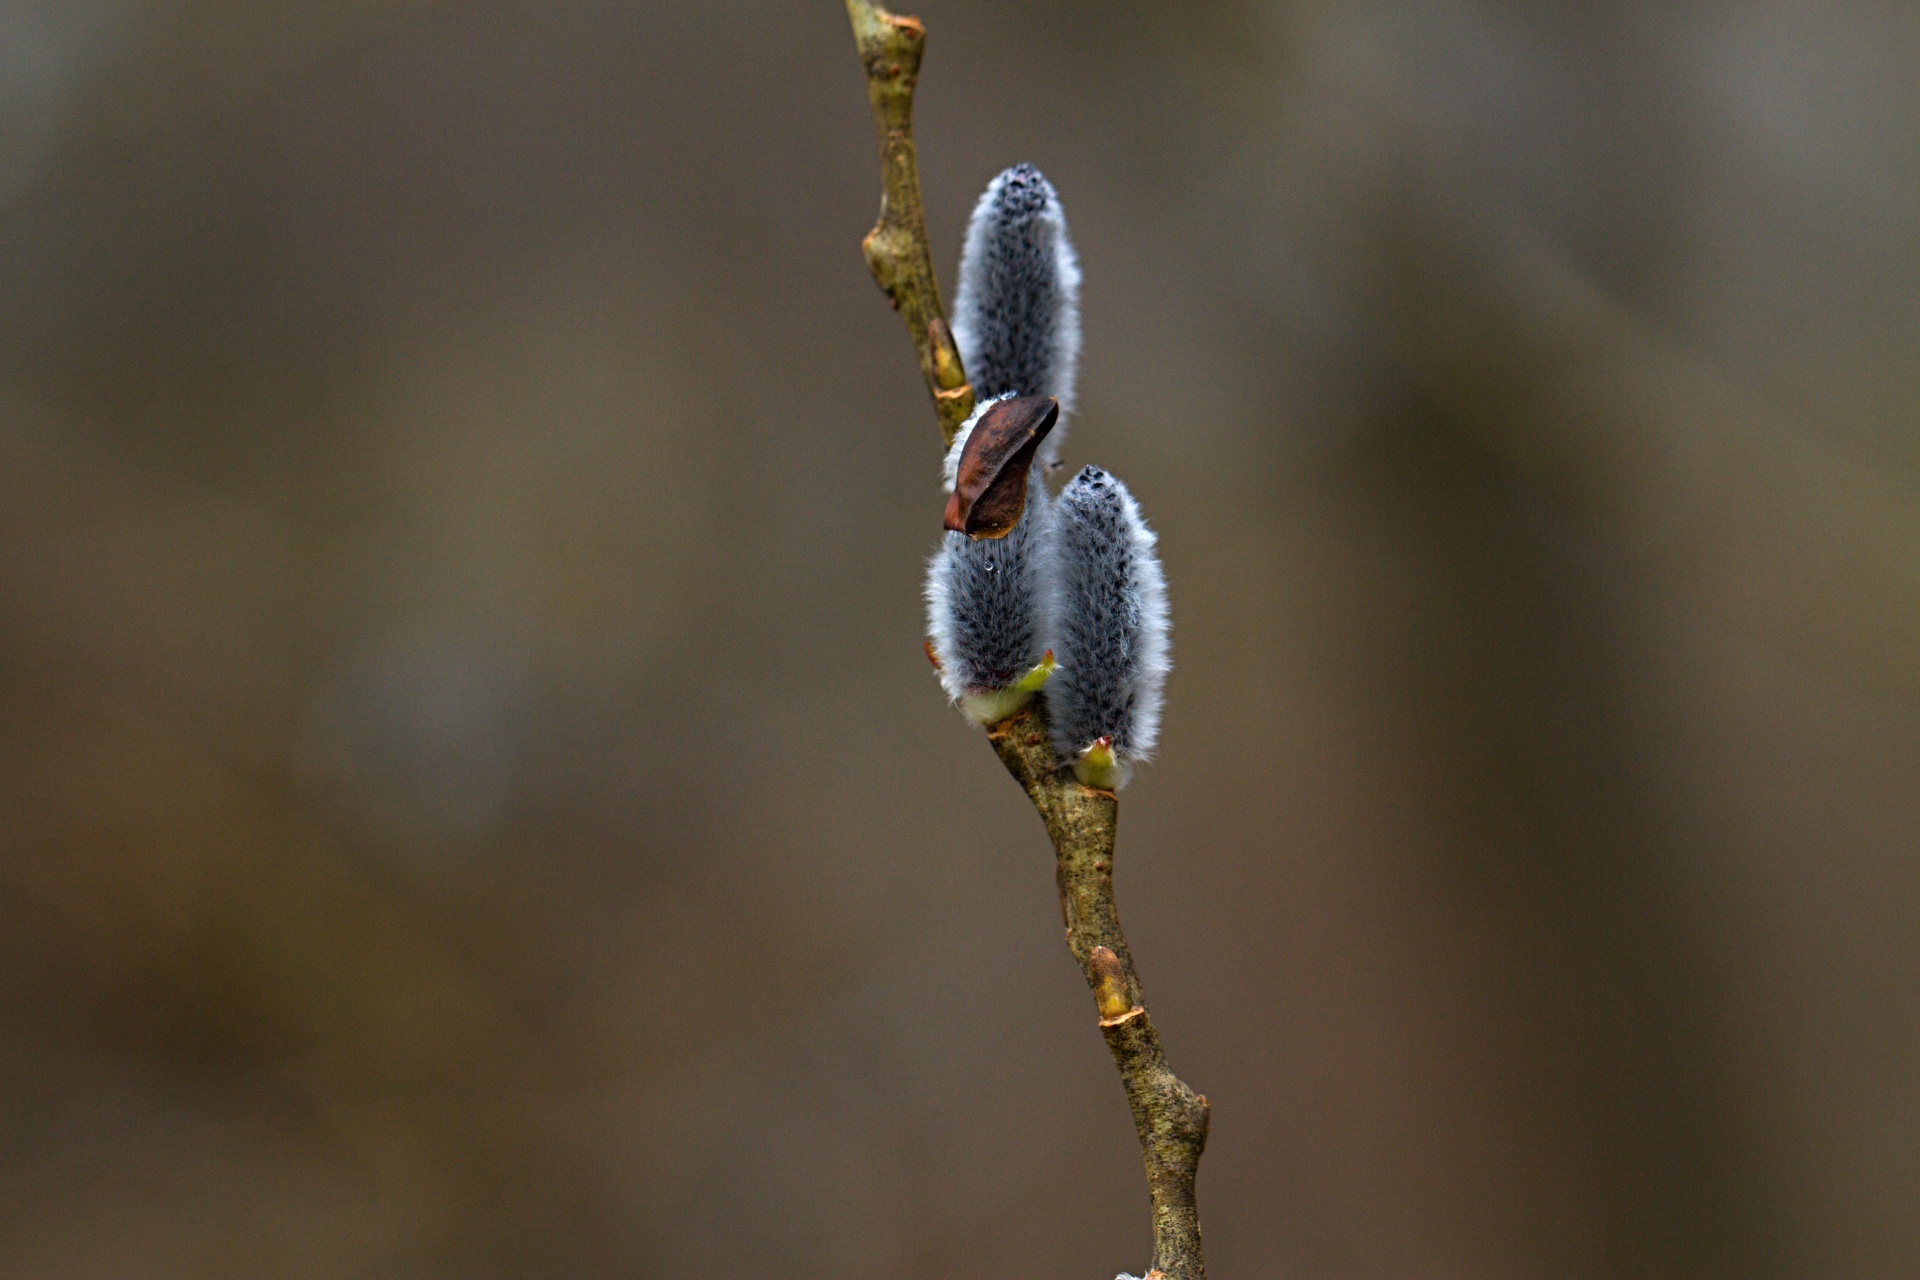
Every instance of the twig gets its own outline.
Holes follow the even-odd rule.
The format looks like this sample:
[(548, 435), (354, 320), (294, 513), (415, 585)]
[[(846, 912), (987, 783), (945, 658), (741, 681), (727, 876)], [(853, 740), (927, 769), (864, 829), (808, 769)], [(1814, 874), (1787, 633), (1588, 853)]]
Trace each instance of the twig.
[(1003, 763), (1025, 789), (1042, 818), (1057, 853), (1056, 882), (1069, 948), (1082, 966), (1095, 995), (1101, 1027), (1122, 1078), (1142, 1148), (1152, 1206), (1155, 1243), (1153, 1268), (1172, 1280), (1202, 1280), (1204, 1273), (1194, 1182), (1209, 1128), (1210, 1104), (1171, 1072), (1150, 1018), (1121, 926), (1113, 893), (1113, 860), (1118, 808), (1115, 794), (1080, 785), (1052, 752), (1044, 711), (1032, 705), (986, 730)]
[[(1068, 945), (1094, 993), (1102, 1030), (1122, 1078), (1141, 1144), (1151, 1200), (1155, 1243), (1152, 1274), (1171, 1280), (1205, 1280), (1194, 1182), (1209, 1128), (1210, 1106), (1169, 1069), (1121, 928), (1113, 893), (1113, 856), (1118, 809), (1115, 794), (1081, 785), (1053, 752), (1044, 710), (1036, 703), (986, 729), (997, 754), (1039, 811), (1056, 851), (1056, 881)], [(884, 192), (879, 222), (862, 244), (873, 276), (908, 323), (948, 443), (972, 410), (974, 398), (942, 311), (924, 222), (911, 129), (912, 97), (926, 34), (918, 19), (894, 16), (866, 0), (846, 0), (879, 133)]]
[(974, 410), (974, 398), (943, 311), (925, 225), (911, 122), (913, 99), (925, 38), (924, 28), (917, 18), (896, 16), (865, 0), (847, 0), (847, 7), (866, 78), (878, 138), (883, 185), (879, 219), (861, 244), (871, 273), (909, 329), (947, 444)]

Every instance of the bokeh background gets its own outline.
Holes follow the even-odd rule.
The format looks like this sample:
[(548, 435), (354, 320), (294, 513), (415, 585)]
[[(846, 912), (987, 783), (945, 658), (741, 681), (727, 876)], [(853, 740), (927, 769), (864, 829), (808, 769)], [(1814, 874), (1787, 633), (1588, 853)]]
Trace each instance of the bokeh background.
[[(938, 531), (937, 438), (905, 337), (859, 260), (879, 193), (870, 120), (840, 5), (579, 0), (7, 0), (0, 24), (0, 1270), (18, 1279), (1109, 1276), (1147, 1261), (1146, 1199), (1127, 1112), (1060, 931), (1040, 824), (980, 739), (943, 705), (921, 652), (920, 572)], [(925, 3), (931, 38), (918, 111), (924, 182), (943, 271), (976, 191), (1006, 163), (1036, 161), (1062, 190), (1087, 273), (1082, 407), (1066, 454), (1124, 475), (1162, 533), (1177, 628), (1164, 751), (1124, 800), (1120, 898), (1174, 1066), (1215, 1104), (1200, 1194), (1211, 1262), (1220, 1277), (1897, 1277), (1920, 1264), (1920, 987), (1920, 9), (1893, 3)]]

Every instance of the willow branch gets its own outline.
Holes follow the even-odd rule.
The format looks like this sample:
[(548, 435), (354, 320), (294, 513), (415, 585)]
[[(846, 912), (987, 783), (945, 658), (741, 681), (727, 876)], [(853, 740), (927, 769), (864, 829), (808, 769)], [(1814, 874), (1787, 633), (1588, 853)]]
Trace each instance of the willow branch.
[(925, 39), (925, 29), (917, 18), (896, 16), (868, 0), (847, 0), (846, 5), (863, 66), (879, 144), (883, 189), (878, 221), (861, 243), (870, 272), (908, 327), (947, 445), (974, 409), (974, 395), (946, 320), (930, 252), (917, 171), (917, 154), (912, 132), (912, 105)]
[[(1056, 881), (1069, 949), (1080, 964), (1095, 998), (1101, 1029), (1121, 1076), (1140, 1140), (1151, 1202), (1155, 1245), (1151, 1276), (1168, 1280), (1205, 1280), (1194, 1184), (1209, 1125), (1209, 1103), (1174, 1075), (1165, 1060), (1121, 926), (1113, 893), (1113, 860), (1118, 804), (1113, 793), (1083, 786), (1053, 753), (1043, 709), (1033, 705), (987, 728), (998, 755), (1038, 809), (1056, 851)], [(877, 127), (883, 182), (880, 218), (862, 244), (870, 271), (908, 327), (948, 445), (973, 409), (974, 395), (943, 313), (925, 226), (911, 126), (912, 99), (926, 37), (918, 19), (893, 15), (868, 0), (846, 0)]]
[(1209, 1128), (1210, 1104), (1172, 1073), (1146, 1007), (1143, 990), (1120, 924), (1113, 888), (1113, 863), (1118, 805), (1114, 793), (1082, 786), (1052, 751), (1044, 711), (1032, 705), (987, 729), (996, 752), (1037, 808), (1056, 850), (1056, 882), (1069, 950), (1081, 965), (1101, 1016), (1099, 1024), (1123, 1081), (1141, 1145), (1150, 1194), (1154, 1233), (1153, 1270), (1171, 1280), (1203, 1280), (1204, 1269), (1194, 1183)]

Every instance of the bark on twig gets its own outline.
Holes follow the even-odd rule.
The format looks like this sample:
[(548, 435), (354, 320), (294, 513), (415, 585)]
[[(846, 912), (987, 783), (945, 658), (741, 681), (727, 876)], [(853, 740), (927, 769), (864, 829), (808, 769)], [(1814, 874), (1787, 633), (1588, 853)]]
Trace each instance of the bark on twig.
[(988, 735), (1003, 763), (1025, 789), (1042, 818), (1057, 853), (1056, 881), (1069, 949), (1083, 967), (1100, 1013), (1100, 1025), (1123, 1081), (1142, 1148), (1152, 1206), (1155, 1246), (1152, 1266), (1171, 1280), (1201, 1280), (1204, 1274), (1194, 1180), (1209, 1128), (1210, 1104), (1172, 1073), (1145, 1005), (1143, 992), (1120, 924), (1113, 892), (1113, 861), (1118, 803), (1114, 793), (1082, 786), (1053, 753), (1043, 710), (1032, 706), (988, 728)]
[(897, 16), (866, 0), (847, 0), (847, 7), (866, 78), (878, 139), (884, 188), (878, 220), (861, 244), (871, 273), (910, 331), (947, 445), (974, 409), (974, 397), (944, 315), (928, 242), (912, 130), (913, 99), (925, 38), (924, 28), (917, 18)]
[[(1056, 851), (1056, 880), (1068, 944), (1094, 993), (1100, 1026), (1122, 1078), (1141, 1144), (1151, 1200), (1154, 1234), (1153, 1272), (1170, 1280), (1205, 1280), (1194, 1182), (1209, 1127), (1209, 1104), (1169, 1069), (1121, 928), (1113, 893), (1113, 858), (1117, 816), (1116, 795), (1079, 784), (1051, 748), (1044, 710), (1036, 703), (987, 729), (995, 751), (1038, 809)], [(911, 127), (912, 100), (926, 33), (917, 19), (893, 15), (867, 0), (846, 0), (878, 130), (883, 186), (880, 220), (862, 243), (871, 272), (909, 328), (947, 443), (972, 411), (975, 400), (943, 313), (925, 227)]]

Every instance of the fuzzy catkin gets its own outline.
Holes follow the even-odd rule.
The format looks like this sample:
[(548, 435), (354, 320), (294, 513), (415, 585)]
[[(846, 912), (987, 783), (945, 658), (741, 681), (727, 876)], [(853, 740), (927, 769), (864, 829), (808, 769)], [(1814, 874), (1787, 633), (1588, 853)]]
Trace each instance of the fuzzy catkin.
[[(1036, 466), (1029, 478), (1025, 514), (1005, 538), (975, 540), (962, 533), (947, 532), (930, 563), (926, 587), (929, 632), (943, 688), (971, 717), (984, 723), (1005, 705), (982, 696), (1008, 689), (1041, 662), (1045, 648), (1045, 575), (1053, 504)], [(952, 485), (952, 464), (988, 403), (982, 404), (958, 435), (949, 454), (948, 487)]]
[(1103, 737), (1109, 740), (1117, 765), (1116, 786), (1125, 781), (1133, 763), (1146, 759), (1157, 741), (1164, 679), (1170, 667), (1169, 622), (1164, 578), (1155, 549), (1156, 539), (1124, 484), (1105, 471), (1089, 465), (1072, 480), (1053, 503), (1048, 571), (1051, 644), (1060, 665), (1044, 691), (1056, 750), (1066, 761), (1078, 758)]
[(997, 175), (982, 194), (971, 216), (961, 258), (952, 325), (955, 341), (975, 392), (982, 400), (1007, 394), (1055, 396), (1064, 419), (1040, 448), (1040, 463), (1052, 467), (1073, 405), (1080, 341), (1079, 294), (1081, 274), (1059, 198), (1049, 181), (1033, 166), (1020, 163)]

